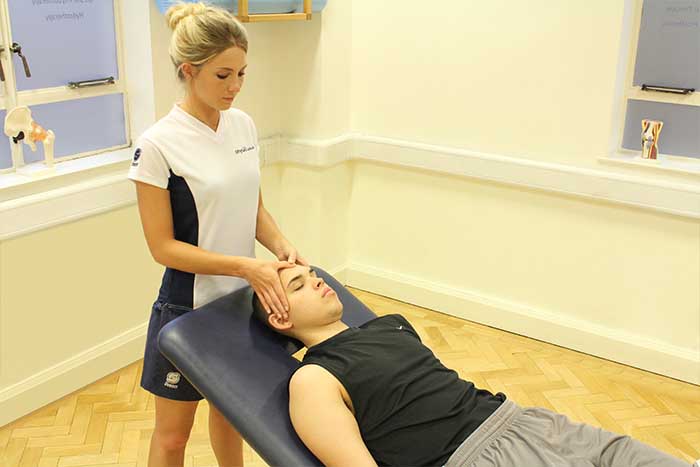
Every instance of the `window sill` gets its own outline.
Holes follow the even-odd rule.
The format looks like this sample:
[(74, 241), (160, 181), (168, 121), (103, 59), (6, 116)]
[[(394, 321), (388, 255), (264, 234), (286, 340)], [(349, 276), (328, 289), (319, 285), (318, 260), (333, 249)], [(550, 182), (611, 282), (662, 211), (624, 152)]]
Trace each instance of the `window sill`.
[(33, 167), (27, 166), (25, 174), (12, 173), (0, 175), (0, 241), (26, 234), (49, 227), (133, 204), (135, 200), (135, 192), (131, 183), (127, 178), (128, 168), (131, 160), (132, 148), (125, 148), (85, 158), (57, 163), (50, 172), (41, 172), (42, 164), (37, 164)]
[(678, 173), (688, 175), (694, 175), (700, 177), (700, 159), (696, 159), (662, 155), (656, 160), (643, 159), (637, 152), (619, 152), (611, 156), (599, 157), (598, 160), (603, 163), (621, 166), (643, 167), (652, 171), (669, 173), (667, 172)]
[(53, 168), (48, 169), (41, 163), (32, 163), (21, 168), (16, 172), (7, 173), (0, 175), (0, 202), (6, 201), (23, 197), (70, 185), (93, 178), (97, 175), (103, 175), (107, 172), (113, 172), (117, 170), (124, 173), (128, 166), (127, 162), (131, 160), (133, 151), (131, 147), (120, 149), (78, 159), (59, 162), (55, 164)]

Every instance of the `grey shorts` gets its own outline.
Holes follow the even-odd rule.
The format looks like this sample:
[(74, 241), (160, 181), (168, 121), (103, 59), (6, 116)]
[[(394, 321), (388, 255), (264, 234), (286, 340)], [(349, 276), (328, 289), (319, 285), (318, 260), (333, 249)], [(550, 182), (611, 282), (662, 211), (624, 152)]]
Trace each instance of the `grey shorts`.
[(448, 460), (445, 467), (508, 467), (512, 466), (555, 467), (688, 467), (689, 464), (629, 437), (613, 433), (585, 424), (572, 422), (566, 416), (541, 408), (521, 408), (508, 399), (474, 432), (467, 438)]

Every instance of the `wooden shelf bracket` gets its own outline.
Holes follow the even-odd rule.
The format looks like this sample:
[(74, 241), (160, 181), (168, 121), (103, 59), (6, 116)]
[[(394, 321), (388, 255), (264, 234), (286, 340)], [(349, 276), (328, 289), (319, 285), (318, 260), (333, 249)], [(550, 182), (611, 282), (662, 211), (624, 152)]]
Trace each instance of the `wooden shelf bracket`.
[(312, 16), (312, 0), (304, 0), (304, 13), (291, 13), (269, 14), (249, 14), (249, 0), (238, 0), (238, 12), (237, 17), (240, 21), (245, 23), (250, 22), (261, 22), (284, 21), (288, 21), (311, 20)]

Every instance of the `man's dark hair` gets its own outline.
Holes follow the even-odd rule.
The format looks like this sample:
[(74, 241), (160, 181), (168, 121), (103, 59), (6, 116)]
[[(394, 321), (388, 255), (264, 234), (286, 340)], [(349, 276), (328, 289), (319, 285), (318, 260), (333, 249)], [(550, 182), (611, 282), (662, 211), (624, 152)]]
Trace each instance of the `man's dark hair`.
[(305, 347), (302, 342), (272, 327), (269, 321), (269, 315), (262, 304), (257, 294), (253, 293), (253, 318), (261, 322), (267, 327), (274, 332), (290, 338), (286, 340), (286, 348), (289, 355), (293, 354), (299, 350)]

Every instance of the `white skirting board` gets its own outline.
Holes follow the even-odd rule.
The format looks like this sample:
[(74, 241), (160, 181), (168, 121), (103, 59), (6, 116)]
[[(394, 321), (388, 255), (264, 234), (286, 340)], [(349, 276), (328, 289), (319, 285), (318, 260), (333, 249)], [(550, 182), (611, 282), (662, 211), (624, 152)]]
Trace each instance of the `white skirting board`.
[(142, 358), (146, 340), (147, 322), (98, 345), (10, 386), (0, 390), (0, 426), (3, 426), (104, 377)]
[(664, 343), (610, 328), (596, 323), (571, 318), (549, 311), (536, 309), (496, 297), (490, 297), (467, 290), (450, 287), (402, 274), (379, 269), (366, 265), (351, 263), (345, 272), (346, 285), (481, 324), (546, 342), (691, 383), (700, 385), (700, 352)]

